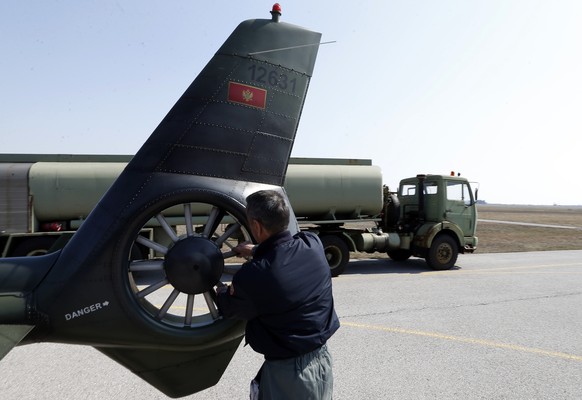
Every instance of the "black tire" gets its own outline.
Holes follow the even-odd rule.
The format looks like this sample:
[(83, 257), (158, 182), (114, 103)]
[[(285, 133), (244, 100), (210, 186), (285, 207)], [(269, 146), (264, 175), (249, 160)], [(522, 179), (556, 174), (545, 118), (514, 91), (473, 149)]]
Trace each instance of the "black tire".
[(17, 245), (11, 253), (11, 256), (17, 257), (30, 256), (38, 256), (46, 254), (50, 251), (49, 250), (55, 242), (57, 238), (55, 235), (55, 237), (37, 236), (39, 237), (32, 237), (23, 239), (21, 243)]
[(447, 270), (453, 267), (456, 263), (459, 251), (458, 250), (458, 246), (454, 238), (446, 234), (440, 234), (434, 239), (432, 244), (426, 257), (427, 264), (434, 270)]
[(409, 251), (411, 250), (399, 249), (394, 249), (396, 250), (391, 250), (387, 251), (387, 254), (392, 260), (397, 261), (404, 261), (408, 260), (411, 256), (413, 254)]
[(332, 277), (336, 277), (343, 273), (349, 261), (349, 249), (346, 243), (339, 237), (332, 235), (324, 235), (320, 237), (323, 245), (325, 256), (329, 265)]

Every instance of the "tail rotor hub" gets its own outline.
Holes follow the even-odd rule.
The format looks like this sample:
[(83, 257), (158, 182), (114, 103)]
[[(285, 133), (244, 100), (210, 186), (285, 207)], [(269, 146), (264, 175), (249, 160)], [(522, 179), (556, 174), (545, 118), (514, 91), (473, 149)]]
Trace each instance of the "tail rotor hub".
[(188, 237), (177, 242), (168, 252), (165, 258), (164, 267), (169, 282), (177, 289), (181, 292), (188, 294), (198, 294), (207, 292), (215, 286), (221, 277), (224, 267), (224, 259), (222, 253), (214, 243), (202, 237)]

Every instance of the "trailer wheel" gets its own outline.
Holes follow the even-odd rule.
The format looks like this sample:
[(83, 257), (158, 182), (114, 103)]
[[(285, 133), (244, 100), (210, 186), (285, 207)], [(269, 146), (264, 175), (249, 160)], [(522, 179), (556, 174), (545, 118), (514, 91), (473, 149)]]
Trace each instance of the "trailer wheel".
[(35, 237), (27, 238), (15, 247), (13, 251), (11, 252), (11, 256), (17, 257), (28, 256), (38, 256), (42, 255), (47, 254), (54, 243), (57, 237), (48, 237), (41, 236)]
[(349, 249), (346, 243), (338, 237), (333, 235), (325, 235), (320, 237), (324, 248), (324, 253), (330, 267), (332, 277), (337, 277), (344, 271), (349, 261)]
[(394, 249), (396, 250), (391, 250), (387, 251), (387, 254), (392, 260), (397, 261), (404, 261), (408, 260), (411, 256), (413, 254), (409, 251), (411, 250), (399, 249)]
[(458, 247), (456, 241), (450, 235), (444, 234), (440, 234), (434, 239), (432, 244), (426, 257), (426, 261), (429, 266), (435, 270), (447, 270), (451, 268), (455, 265), (458, 255)]

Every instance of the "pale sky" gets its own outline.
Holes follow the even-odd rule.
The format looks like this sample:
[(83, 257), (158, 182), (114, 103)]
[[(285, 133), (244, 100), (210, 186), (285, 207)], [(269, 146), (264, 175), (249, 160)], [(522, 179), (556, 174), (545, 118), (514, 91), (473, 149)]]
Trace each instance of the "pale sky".
[[(365, 158), (382, 168), (385, 183), (394, 189), (400, 179), (422, 173), (448, 173), (453, 170), (480, 184), (479, 198), (491, 203), (582, 205), (582, 189), (577, 174), (581, 170), (582, 130), (582, 0), (505, 0), (323, 1), (280, 1), (283, 11), (282, 20), (324, 33), (322, 40), (337, 42), (321, 46), (292, 155), (296, 157)], [(5, 0), (0, 3), (0, 153), (119, 154), (134, 154), (240, 21), (253, 18), (268, 18), (273, 2), (251, 1), (42, 0)]]

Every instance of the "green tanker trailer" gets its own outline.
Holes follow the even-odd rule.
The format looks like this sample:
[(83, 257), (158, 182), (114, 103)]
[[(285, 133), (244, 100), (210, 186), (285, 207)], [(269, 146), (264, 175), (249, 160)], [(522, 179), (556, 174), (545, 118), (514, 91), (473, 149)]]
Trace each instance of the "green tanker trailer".
[[(475, 197), (469, 182), (465, 178), (445, 175), (421, 175), (401, 181), (398, 192), (392, 193), (383, 185), (381, 169), (367, 160), (318, 159), (291, 159), (286, 178), (285, 187), (301, 229), (316, 232), (323, 242), (333, 276), (341, 275), (349, 260), (350, 252), (385, 252), (394, 260), (403, 261), (412, 256), (425, 258), (430, 267), (438, 270), (448, 269), (455, 265), (458, 253), (473, 252), (477, 246)], [(121, 172), (132, 156), (30, 155), (0, 155), (0, 250), (3, 257), (39, 254), (61, 247), (80, 225), (102, 196)], [(135, 249), (135, 257), (146, 258), (155, 256), (155, 243), (170, 243), (167, 227), (161, 226), (160, 221), (153, 220), (143, 228), (143, 246)], [(179, 232), (183, 219), (178, 217), (181, 210), (164, 210), (165, 221)], [(209, 211), (206, 205), (192, 205), (192, 214), (200, 220), (195, 222), (202, 228)]]

